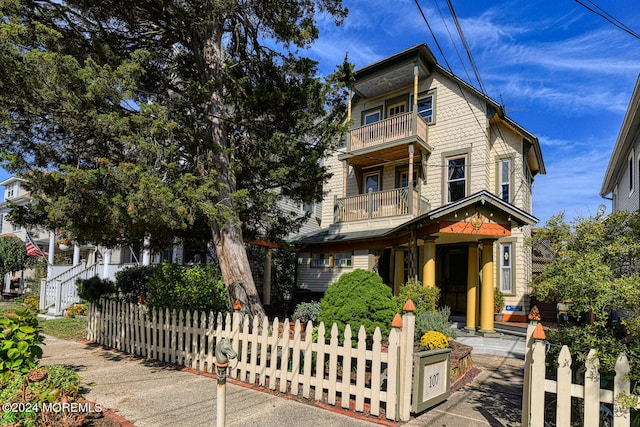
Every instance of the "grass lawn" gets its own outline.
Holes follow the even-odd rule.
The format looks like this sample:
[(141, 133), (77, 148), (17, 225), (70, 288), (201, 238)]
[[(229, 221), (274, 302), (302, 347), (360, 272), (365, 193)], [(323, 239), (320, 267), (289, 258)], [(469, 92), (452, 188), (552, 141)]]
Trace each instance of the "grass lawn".
[(54, 319), (48, 320), (40, 319), (39, 323), (42, 328), (44, 334), (63, 339), (82, 339), (86, 338), (86, 332), (87, 322), (86, 318), (77, 317), (75, 318), (67, 317), (65, 318)]

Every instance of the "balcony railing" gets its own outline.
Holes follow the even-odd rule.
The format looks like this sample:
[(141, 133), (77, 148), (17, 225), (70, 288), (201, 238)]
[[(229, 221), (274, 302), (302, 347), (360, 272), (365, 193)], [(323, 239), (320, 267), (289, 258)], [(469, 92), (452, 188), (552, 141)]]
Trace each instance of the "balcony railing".
[(414, 136), (420, 138), (425, 142), (427, 141), (427, 124), (421, 116), (411, 112), (405, 114), (397, 115), (387, 119), (354, 129), (350, 131), (350, 143), (349, 150), (353, 151), (395, 141)]
[(376, 192), (370, 192), (366, 194), (342, 198), (336, 198), (334, 205), (334, 223), (397, 216), (410, 214), (416, 216), (429, 210), (429, 204), (427, 200), (421, 198), (417, 189), (413, 188), (406, 187)]

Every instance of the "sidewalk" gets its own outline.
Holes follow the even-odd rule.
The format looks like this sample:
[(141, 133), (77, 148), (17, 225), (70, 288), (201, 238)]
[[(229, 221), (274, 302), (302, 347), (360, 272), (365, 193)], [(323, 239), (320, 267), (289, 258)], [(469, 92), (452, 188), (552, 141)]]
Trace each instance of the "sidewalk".
[[(48, 336), (45, 342), (43, 364), (63, 364), (75, 370), (81, 376), (81, 385), (87, 389), (86, 398), (101, 405), (139, 427), (162, 426), (216, 426), (216, 380), (211, 376), (202, 375), (138, 358), (90, 344), (63, 340)], [(524, 341), (514, 337), (487, 338), (463, 335), (458, 341), (474, 346), (473, 357), (475, 378), (467, 380), (467, 384), (451, 395), (448, 400), (405, 424), (412, 426), (429, 426), (464, 427), (488, 425), (495, 426), (511, 426), (519, 424), (521, 401), (523, 361), (516, 357), (524, 354)], [(267, 392), (227, 382), (227, 426), (370, 426), (379, 424), (381, 420), (367, 419), (316, 406), (313, 402), (305, 403)], [(395, 424), (384, 420), (387, 425)]]

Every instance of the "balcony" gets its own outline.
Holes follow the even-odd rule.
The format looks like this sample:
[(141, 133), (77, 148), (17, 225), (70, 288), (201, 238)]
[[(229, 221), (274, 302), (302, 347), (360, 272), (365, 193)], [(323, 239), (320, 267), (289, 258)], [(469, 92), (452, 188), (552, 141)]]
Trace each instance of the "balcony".
[(339, 160), (347, 160), (351, 165), (366, 166), (371, 162), (363, 155), (375, 153), (377, 158), (393, 161), (408, 158), (408, 144), (417, 143), (419, 148), (429, 153), (433, 149), (427, 144), (428, 126), (424, 119), (415, 112), (400, 114), (377, 122), (350, 130), (347, 143), (347, 153), (339, 156)]
[(376, 192), (372, 192), (355, 196), (340, 198), (335, 198), (334, 205), (334, 223), (398, 216), (410, 214), (416, 216), (429, 211), (429, 204), (427, 200), (420, 197), (418, 189), (405, 187)]

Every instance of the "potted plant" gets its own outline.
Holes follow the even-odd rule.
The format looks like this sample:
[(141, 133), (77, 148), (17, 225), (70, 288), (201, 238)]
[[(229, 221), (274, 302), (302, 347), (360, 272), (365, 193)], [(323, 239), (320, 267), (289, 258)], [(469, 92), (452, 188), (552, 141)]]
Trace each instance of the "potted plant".
[(300, 322), (301, 331), (303, 331), (308, 321), (312, 321), (315, 325), (317, 322), (321, 307), (319, 302), (315, 301), (310, 302), (303, 302), (298, 304), (293, 314), (293, 324), (297, 320), (301, 321)]
[(494, 314), (495, 312), (494, 319), (496, 321), (503, 321), (503, 316), (502, 310), (504, 309), (505, 303), (504, 293), (498, 288), (494, 288)]
[(68, 250), (71, 244), (71, 239), (67, 237), (62, 239), (61, 239), (58, 241), (58, 245), (60, 250), (64, 251)]

